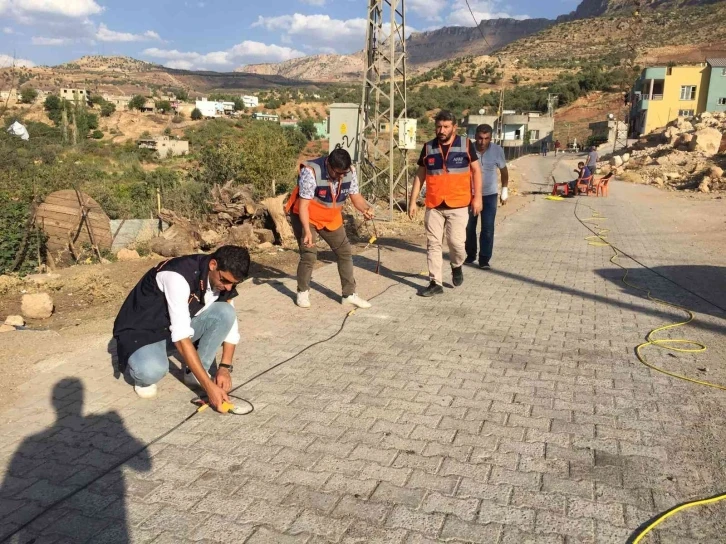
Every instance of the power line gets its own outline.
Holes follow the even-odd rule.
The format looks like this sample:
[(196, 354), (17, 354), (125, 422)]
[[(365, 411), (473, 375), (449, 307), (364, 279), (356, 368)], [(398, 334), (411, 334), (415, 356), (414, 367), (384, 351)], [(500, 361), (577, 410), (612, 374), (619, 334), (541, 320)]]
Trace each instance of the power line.
[(465, 0), (466, 4), (471, 15), (473, 20), (474, 20), (476, 28), (478, 29), (482, 37), (487, 45), (490, 49), (493, 49), (491, 45), (488, 41), (485, 35), (480, 27), (480, 22), (478, 22), (474, 13), (469, 3), (469, 0)]

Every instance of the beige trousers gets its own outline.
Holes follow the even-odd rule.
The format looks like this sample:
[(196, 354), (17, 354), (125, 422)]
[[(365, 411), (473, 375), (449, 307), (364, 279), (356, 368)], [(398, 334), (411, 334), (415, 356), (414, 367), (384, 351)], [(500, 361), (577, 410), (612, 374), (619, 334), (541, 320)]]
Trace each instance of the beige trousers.
[(465, 245), (466, 237), (466, 229), (469, 217), (468, 207), (450, 209), (427, 208), (425, 214), (424, 221), (427, 238), (427, 259), (430, 279), (441, 285), (443, 281), (442, 267), (443, 263), (443, 239), (445, 234), (449, 249), (451, 268), (461, 267), (466, 257)]

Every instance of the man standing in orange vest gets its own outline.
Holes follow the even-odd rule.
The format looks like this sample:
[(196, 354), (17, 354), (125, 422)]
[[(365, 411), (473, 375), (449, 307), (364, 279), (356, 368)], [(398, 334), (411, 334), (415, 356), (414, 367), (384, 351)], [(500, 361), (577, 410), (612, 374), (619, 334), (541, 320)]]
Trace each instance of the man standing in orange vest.
[(356, 284), (353, 271), (352, 250), (345, 231), (341, 210), (345, 201), (349, 196), (354, 206), (369, 220), (374, 216), (374, 210), (359, 193), (357, 177), (349, 153), (344, 149), (336, 148), (326, 157), (321, 157), (304, 162), (300, 167), (298, 182), (286, 206), (286, 210), (291, 213), (291, 222), (300, 250), (300, 260), (297, 270), (297, 278), (298, 282), (296, 304), (302, 308), (311, 308), (309, 292), (312, 273), (317, 257), (316, 239), (318, 235), (324, 239), (336, 256), (342, 287), (342, 303), (348, 303), (360, 308), (370, 308), (371, 304), (356, 294)]
[(427, 238), (427, 255), (430, 283), (420, 294), (425, 297), (443, 294), (443, 257), (442, 246), (445, 233), (449, 248), (453, 286), (459, 286), (464, 282), (462, 266), (466, 257), (465, 244), (469, 210), (476, 216), (482, 211), (482, 186), (481, 171), (475, 146), (466, 138), (456, 134), (457, 125), (455, 116), (449, 111), (442, 110), (435, 118), (437, 138), (425, 144), (419, 159), (417, 175), (413, 185), (408, 207), (410, 219), (414, 217), (417, 209), (416, 200), (422, 185), (426, 183), (425, 212), (424, 222)]

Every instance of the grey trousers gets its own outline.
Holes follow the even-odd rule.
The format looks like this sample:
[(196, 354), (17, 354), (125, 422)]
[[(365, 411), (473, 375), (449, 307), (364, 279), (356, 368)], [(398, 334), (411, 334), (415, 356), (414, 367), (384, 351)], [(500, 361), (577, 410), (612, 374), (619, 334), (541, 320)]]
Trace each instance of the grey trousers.
[(313, 247), (307, 247), (302, 243), (303, 235), (303, 228), (298, 214), (292, 213), (291, 218), (292, 227), (298, 243), (300, 254), (300, 260), (297, 271), (298, 292), (309, 291), (313, 269), (317, 259), (317, 249), (315, 245), (318, 235), (328, 244), (336, 256), (339, 275), (341, 280), (342, 296), (346, 297), (355, 293), (356, 287), (352, 257), (352, 248), (347, 238), (344, 225), (333, 231), (322, 229), (317, 229), (310, 224), (313, 242)]

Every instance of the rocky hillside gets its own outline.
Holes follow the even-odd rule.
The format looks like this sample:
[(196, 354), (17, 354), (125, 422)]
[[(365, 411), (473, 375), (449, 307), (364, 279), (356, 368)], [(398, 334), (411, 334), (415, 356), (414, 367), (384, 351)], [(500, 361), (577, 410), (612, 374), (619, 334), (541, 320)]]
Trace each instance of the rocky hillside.
[(129, 72), (143, 72), (160, 68), (160, 66), (147, 62), (124, 56), (84, 56), (74, 61), (60, 65), (58, 68), (69, 70), (76, 70), (96, 72), (105, 72), (110, 71), (131, 73)]
[(363, 54), (360, 52), (352, 55), (318, 55), (293, 59), (279, 63), (271, 63), (247, 65), (238, 68), (234, 71), (260, 75), (275, 75), (297, 80), (328, 81), (347, 81), (361, 78), (364, 68)]
[[(569, 14), (558, 17), (557, 22), (563, 21), (574, 20), (597, 17), (605, 15), (616, 16), (629, 15), (634, 10), (634, 4), (633, 0), (582, 0), (575, 10)], [(641, 10), (645, 12), (656, 9), (676, 9), (701, 5), (715, 4), (722, 0), (640, 0)]]

